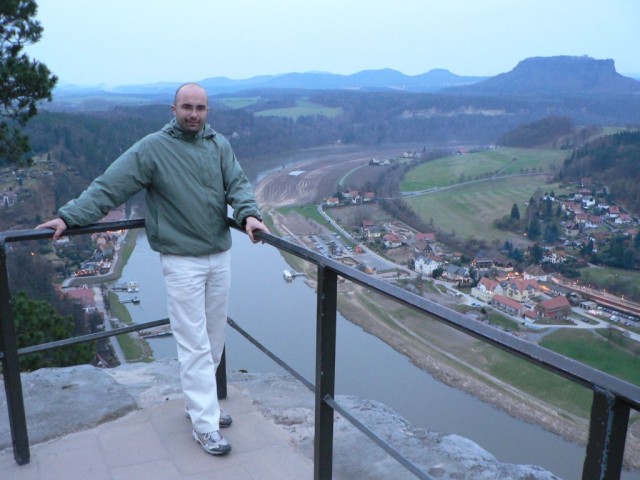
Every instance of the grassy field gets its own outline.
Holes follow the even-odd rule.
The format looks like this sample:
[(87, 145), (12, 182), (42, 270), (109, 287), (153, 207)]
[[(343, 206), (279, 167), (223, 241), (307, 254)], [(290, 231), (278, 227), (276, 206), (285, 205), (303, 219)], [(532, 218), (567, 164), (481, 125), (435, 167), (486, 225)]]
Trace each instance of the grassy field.
[(567, 155), (567, 151), (559, 150), (539, 150), (515, 148), (498, 148), (480, 152), (443, 158), (422, 164), (406, 174), (401, 186), (401, 191), (413, 191), (447, 186), (465, 181), (474, 180), (498, 174), (503, 175), (536, 172), (546, 173), (558, 167)]
[(581, 281), (603, 290), (621, 292), (626, 296), (638, 297), (640, 292), (640, 272), (636, 271), (626, 270), (603, 266), (595, 266), (580, 270), (581, 277)]
[(332, 108), (310, 102), (307, 100), (301, 99), (296, 101), (296, 106), (292, 107), (266, 110), (262, 111), (256, 113), (256, 116), (278, 116), (296, 119), (302, 116), (315, 116), (319, 115), (331, 118), (335, 117), (342, 112), (342, 108), (338, 107)]
[(319, 224), (326, 224), (326, 219), (319, 213), (316, 205), (301, 205), (303, 206), (285, 207), (280, 209), (283, 214), (286, 215), (292, 211), (294, 211), (301, 215), (314, 221)]
[(572, 414), (584, 418), (588, 418), (592, 401), (592, 392), (586, 388), (547, 371), (526, 361), (495, 348), (485, 346), (483, 350), (485, 358), (488, 362), (488, 373), (528, 394), (533, 396)]
[(608, 340), (606, 334), (597, 335), (590, 331), (560, 330), (544, 338), (539, 345), (554, 351), (634, 384), (640, 386), (640, 356), (637, 352), (637, 344), (631, 341), (626, 344)]
[(525, 204), (539, 187), (547, 191), (554, 190), (557, 194), (562, 191), (558, 184), (545, 185), (543, 177), (537, 176), (524, 176), (470, 183), (437, 191), (429, 194), (406, 198), (407, 203), (427, 222), (432, 223), (436, 229), (448, 233), (454, 232), (458, 236), (465, 238), (474, 237), (491, 241), (496, 240), (503, 241), (507, 238), (513, 238), (514, 234), (496, 229), (493, 225), (494, 220), (509, 214), (514, 203), (524, 212)]
[(250, 105), (257, 103), (260, 99), (260, 97), (231, 97), (219, 99), (221, 103), (233, 109), (237, 109), (244, 108)]

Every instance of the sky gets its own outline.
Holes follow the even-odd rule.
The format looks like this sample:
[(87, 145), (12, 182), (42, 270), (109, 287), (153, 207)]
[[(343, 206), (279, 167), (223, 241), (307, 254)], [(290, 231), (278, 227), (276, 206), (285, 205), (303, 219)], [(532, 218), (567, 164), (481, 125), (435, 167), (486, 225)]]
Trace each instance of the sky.
[(199, 81), (213, 76), (239, 79), (296, 72), (325, 72), (347, 75), (364, 70), (390, 68), (408, 75), (417, 75), (439, 67), (463, 76), (491, 76), (510, 71), (525, 58), (572, 55), (614, 60), (618, 73), (640, 77), (640, 0), (326, 0), (311, 2), (307, 0), (39, 0), (37, 17), (44, 29), (41, 41), (24, 49), (30, 57), (46, 64), (62, 83), (112, 86), (150, 83)]

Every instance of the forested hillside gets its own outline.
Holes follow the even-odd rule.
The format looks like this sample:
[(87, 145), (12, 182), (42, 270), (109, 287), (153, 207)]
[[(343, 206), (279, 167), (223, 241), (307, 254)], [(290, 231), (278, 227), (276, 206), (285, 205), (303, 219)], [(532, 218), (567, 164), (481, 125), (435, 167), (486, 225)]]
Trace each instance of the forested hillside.
[(592, 182), (604, 184), (608, 187), (611, 198), (624, 205), (631, 211), (636, 213), (640, 212), (640, 131), (629, 131), (603, 137), (589, 143), (578, 149), (566, 160), (561, 176), (564, 181), (577, 180), (586, 177), (590, 177)]
[(602, 129), (596, 126), (576, 127), (570, 117), (549, 116), (541, 119), (518, 127), (511, 131), (506, 133), (499, 138), (497, 143), (502, 146), (532, 148), (560, 148), (565, 149), (572, 148), (576, 145), (581, 145), (591, 137), (600, 133)]
[[(325, 145), (354, 145), (411, 144), (417, 149), (463, 145), (487, 145), (501, 142), (512, 145), (572, 147), (585, 141), (583, 134), (606, 125), (640, 125), (640, 97), (627, 95), (556, 97), (542, 97), (445, 94), (423, 94), (400, 92), (313, 91), (305, 90), (265, 90), (243, 92), (241, 96), (215, 96), (210, 98), (211, 110), (209, 121), (216, 130), (228, 137), (249, 177), (255, 179), (258, 173), (281, 165), (286, 156), (298, 150)], [(56, 168), (50, 180), (37, 189), (21, 186), (21, 199), (31, 204), (22, 203), (3, 215), (2, 228), (27, 227), (38, 218), (52, 216), (54, 208), (74, 197), (121, 153), (141, 137), (157, 130), (172, 118), (170, 106), (166, 103), (140, 106), (110, 106), (94, 112), (43, 112), (29, 123), (26, 133), (30, 136), (33, 156), (44, 156)], [(301, 102), (338, 112), (334, 117), (316, 114), (311, 110), (302, 115), (286, 115), (287, 110)], [(630, 182), (626, 177), (609, 183), (628, 198), (636, 186), (621, 186), (620, 182)], [(0, 190), (19, 188), (18, 184), (5, 183)], [(284, 112), (276, 116), (261, 114), (275, 109)], [(567, 165), (567, 176), (575, 171)]]

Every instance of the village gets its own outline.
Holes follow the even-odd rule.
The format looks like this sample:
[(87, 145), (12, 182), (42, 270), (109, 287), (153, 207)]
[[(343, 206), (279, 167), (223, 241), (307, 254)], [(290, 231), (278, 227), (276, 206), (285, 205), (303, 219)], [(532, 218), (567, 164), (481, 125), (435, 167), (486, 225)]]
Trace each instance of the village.
[[(564, 230), (553, 244), (536, 245), (540, 250), (539, 260), (522, 267), (504, 251), (481, 249), (470, 258), (438, 241), (436, 233), (416, 231), (398, 221), (381, 223), (367, 218), (357, 226), (345, 227), (332, 221), (334, 228), (349, 241), (342, 242), (316, 235), (306, 242), (307, 247), (317, 249), (321, 254), (334, 257), (363, 271), (394, 282), (400, 281), (408, 289), (415, 290), (414, 286), (404, 278), (405, 274), (415, 279), (430, 280), (447, 285), (446, 291), (462, 303), (472, 307), (469, 314), (482, 319), (476, 312), (491, 308), (520, 324), (536, 330), (545, 327), (614, 328), (631, 338), (640, 340), (640, 304), (578, 283), (575, 278), (567, 278), (561, 272), (562, 266), (569, 263), (589, 268), (585, 261), (576, 254), (588, 247), (589, 253), (597, 253), (613, 235), (622, 236), (631, 240), (638, 234), (638, 220), (617, 206), (599, 203), (588, 178), (584, 180), (567, 198), (562, 199), (546, 194), (540, 201), (550, 202), (561, 213)], [(331, 209), (342, 206), (358, 206), (376, 203), (375, 193), (346, 189), (339, 196), (326, 199), (320, 209), (326, 218), (332, 219)], [(371, 257), (367, 254), (374, 251), (392, 262), (385, 268), (393, 270), (392, 264), (399, 269), (397, 275), (385, 275), (385, 271), (372, 265)], [(530, 252), (526, 250), (525, 255), (530, 259)]]

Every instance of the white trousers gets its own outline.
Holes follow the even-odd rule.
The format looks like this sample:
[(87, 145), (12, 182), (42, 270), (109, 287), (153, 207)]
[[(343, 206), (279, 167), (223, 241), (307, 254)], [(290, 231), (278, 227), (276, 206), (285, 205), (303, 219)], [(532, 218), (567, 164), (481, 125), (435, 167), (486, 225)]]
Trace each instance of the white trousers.
[(215, 372), (220, 362), (224, 346), (230, 284), (230, 251), (199, 257), (191, 257), (161, 254), (161, 261), (167, 292), (167, 305), (170, 322), (177, 349), (180, 366), (181, 384), (194, 428), (199, 434), (219, 430), (220, 407), (218, 402)]

